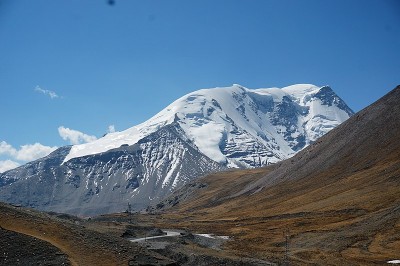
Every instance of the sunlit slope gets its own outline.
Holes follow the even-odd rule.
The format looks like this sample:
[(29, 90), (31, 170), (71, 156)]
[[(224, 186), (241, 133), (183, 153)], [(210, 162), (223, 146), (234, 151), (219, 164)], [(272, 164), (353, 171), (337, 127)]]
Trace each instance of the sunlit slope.
[(162, 216), (182, 222), (178, 226), (185, 226), (202, 231), (209, 230), (233, 236), (235, 240), (230, 243), (228, 247), (236, 252), (279, 260), (283, 257), (284, 247), (283, 231), (290, 230), (290, 256), (295, 264), (306, 264), (311, 263), (340, 265), (379, 264), (399, 256), (400, 250), (400, 145), (398, 139), (400, 131), (400, 87), (397, 88), (374, 104), (361, 111), (294, 157), (271, 167), (252, 170), (225, 172), (198, 180), (191, 192), (186, 194), (183, 189), (162, 203), (167, 206), (171, 202), (182, 201)]
[[(57, 248), (68, 257), (70, 264), (74, 266), (79, 265), (91, 266), (106, 265), (174, 265), (172, 261), (154, 252), (148, 250), (122, 238), (104, 234), (87, 229), (82, 223), (85, 221), (71, 216), (71, 219), (64, 219), (30, 209), (26, 209), (19, 207), (14, 207), (8, 204), (0, 203), (0, 227), (4, 229), (39, 239), (47, 242), (50, 247)], [(43, 257), (30, 261), (25, 257), (23, 261), (31, 265), (38, 262), (42, 265), (56, 265), (48, 261)], [(22, 254), (27, 251), (20, 251), (28, 247), (24, 246), (17, 247), (11, 244), (8, 246), (14, 250), (6, 250), (3, 252), (13, 254), (18, 253)], [(7, 258), (2, 256), (0, 259), (0, 265), (11, 265), (5, 259)], [(46, 252), (47, 248), (51, 254), (52, 250), (48, 247), (42, 247), (42, 252)], [(37, 241), (36, 248), (39, 247), (41, 241)], [(1, 239), (3, 246), (7, 239)]]
[(152, 204), (156, 204), (176, 189), (201, 176), (230, 168), (253, 168), (268, 165), (289, 158), (350, 117), (354, 113), (329, 86), (318, 87), (310, 84), (297, 84), (285, 88), (251, 89), (238, 85), (194, 91), (178, 99), (147, 121), (123, 131), (111, 133), (93, 142), (60, 148), (43, 158), (0, 174), (0, 200), (6, 202), (48, 211), (55, 211), (87, 216), (123, 211), (129, 202), (133, 210), (138, 211)]

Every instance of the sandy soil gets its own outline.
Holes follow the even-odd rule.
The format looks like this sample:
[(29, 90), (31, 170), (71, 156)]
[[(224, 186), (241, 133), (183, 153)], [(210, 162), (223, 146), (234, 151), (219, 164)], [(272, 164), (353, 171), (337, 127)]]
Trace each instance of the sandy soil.
[[(114, 235), (102, 233), (92, 230), (86, 228), (83, 221), (78, 219), (72, 220), (59, 218), (45, 213), (41, 213), (33, 210), (19, 208), (0, 203), (0, 226), (5, 229), (42, 240), (47, 243), (49, 247), (56, 248), (66, 255), (71, 265), (166, 265), (174, 265), (173, 261), (157, 253), (148, 250), (136, 244)], [(23, 245), (13, 252), (24, 252)], [(46, 263), (46, 258), (42, 263)], [(17, 249), (16, 245), (13, 249)]]

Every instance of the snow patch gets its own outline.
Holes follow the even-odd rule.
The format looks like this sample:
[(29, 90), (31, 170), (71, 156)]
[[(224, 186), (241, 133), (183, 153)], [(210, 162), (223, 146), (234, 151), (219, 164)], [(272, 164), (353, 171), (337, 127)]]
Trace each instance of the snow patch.
[(190, 138), (203, 154), (215, 161), (221, 163), (226, 163), (226, 157), (222, 153), (219, 147), (219, 143), (220, 143), (223, 136), (224, 126), (220, 124), (216, 123), (210, 120), (209, 122), (199, 126), (194, 126), (185, 128)]
[[(291, 157), (297, 152), (292, 147), (305, 137), (304, 143), (309, 144), (350, 117), (347, 113), (334, 105), (328, 106), (314, 96), (321, 88), (311, 84), (299, 84), (281, 88), (267, 88), (252, 90), (237, 84), (233, 86), (199, 90), (181, 97), (146, 122), (123, 131), (110, 133), (102, 138), (92, 142), (73, 146), (63, 163), (75, 158), (100, 153), (126, 145), (132, 145), (163, 127), (175, 122), (179, 124), (184, 134), (202, 153), (216, 162), (231, 166), (248, 165), (256, 162), (274, 162)], [(174, 165), (163, 182), (163, 186), (172, 181), (174, 169), (178, 166)], [(283, 107), (278, 106), (287, 96), (290, 100)], [(280, 117), (287, 111), (288, 117)], [(290, 119), (296, 119), (291, 123)]]
[(212, 234), (194, 234), (196, 235), (208, 238), (215, 239), (219, 239), (217, 238), (227, 240), (229, 239), (229, 236), (220, 236)]

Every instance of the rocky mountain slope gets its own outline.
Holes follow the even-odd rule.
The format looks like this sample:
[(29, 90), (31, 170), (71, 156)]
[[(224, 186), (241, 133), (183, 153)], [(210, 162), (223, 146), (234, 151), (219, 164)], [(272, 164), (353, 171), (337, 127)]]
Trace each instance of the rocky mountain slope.
[(226, 247), (236, 254), (250, 255), (284, 264), (286, 239), (288, 239), (290, 265), (373, 265), (384, 264), (388, 261), (399, 259), (400, 249), (400, 144), (397, 137), (400, 130), (400, 86), (372, 105), (364, 109), (305, 149), (291, 158), (271, 166), (263, 168), (222, 172), (198, 179), (173, 193), (170, 197), (153, 208), (153, 212), (165, 211), (161, 216), (154, 216), (153, 223), (163, 226), (169, 225), (201, 232), (205, 231), (219, 235), (230, 235), (234, 240)]
[(44, 265), (61, 265), (66, 266), (71, 264), (66, 255), (61, 250), (50, 244), (37, 238), (4, 229), (0, 227), (0, 249), (0, 265), (7, 266)]
[(9, 171), (0, 175), (0, 200), (37, 208), (84, 215), (89, 215), (125, 210), (129, 201), (134, 209), (138, 210), (160, 200), (178, 187), (200, 176), (233, 167), (248, 168), (257, 167), (277, 162), (290, 157), (350, 117), (353, 113), (331, 88), (303, 84), (290, 86), (282, 89), (277, 88), (252, 90), (236, 85), (231, 87), (200, 90), (189, 94), (177, 100), (152, 118), (145, 122), (121, 132), (111, 133), (93, 142), (69, 147), (62, 147), (46, 157)]

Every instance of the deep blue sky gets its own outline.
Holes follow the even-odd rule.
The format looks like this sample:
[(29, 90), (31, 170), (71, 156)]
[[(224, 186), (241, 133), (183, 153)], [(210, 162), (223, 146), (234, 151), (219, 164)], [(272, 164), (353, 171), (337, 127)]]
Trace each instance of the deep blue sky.
[[(62, 126), (99, 137), (105, 133), (109, 125), (115, 125), (116, 130), (122, 130), (144, 121), (181, 96), (197, 89), (230, 85), (236, 82), (248, 88), (281, 87), (298, 83), (310, 83), (321, 86), (328, 85), (356, 112), (375, 101), (399, 84), (400, 72), (400, 1), (376, 0), (295, 1), (243, 0), (179, 0), (115, 0), (115, 5), (109, 5), (106, 0), (0, 0), (0, 109), (1, 117), (0, 140), (18, 149), (21, 145), (39, 143), (48, 146), (62, 146), (70, 143), (59, 136), (58, 128)], [(51, 98), (44, 90), (53, 91), (60, 97)], [(0, 158), (5, 159), (5, 151)]]

